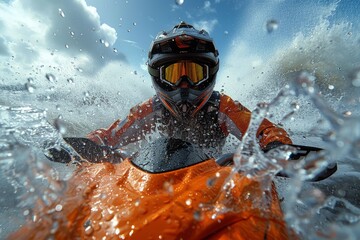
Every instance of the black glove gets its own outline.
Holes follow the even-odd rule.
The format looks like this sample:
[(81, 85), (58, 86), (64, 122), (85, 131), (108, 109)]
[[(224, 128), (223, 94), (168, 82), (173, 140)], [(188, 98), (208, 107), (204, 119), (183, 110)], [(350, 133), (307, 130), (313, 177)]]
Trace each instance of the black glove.
[[(101, 162), (106, 162), (117, 163), (122, 161), (122, 157), (115, 153), (111, 147), (98, 145), (92, 141), (86, 138), (64, 138), (65, 141), (83, 158), (90, 162), (96, 163)], [(63, 163), (69, 163), (72, 159), (69, 152), (64, 149), (58, 150), (54, 148), (48, 150), (50, 156), (46, 157), (52, 161)], [(76, 160), (76, 156), (75, 157)]]
[(271, 142), (266, 145), (264, 149), (262, 149), (265, 153), (272, 149), (276, 148), (280, 146), (285, 145), (283, 143), (278, 141), (273, 141), (275, 142)]

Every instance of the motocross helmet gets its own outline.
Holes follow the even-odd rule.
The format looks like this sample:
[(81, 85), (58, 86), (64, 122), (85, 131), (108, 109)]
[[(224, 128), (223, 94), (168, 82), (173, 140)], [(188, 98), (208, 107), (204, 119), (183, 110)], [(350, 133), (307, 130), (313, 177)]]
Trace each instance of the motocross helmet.
[(197, 30), (192, 26), (184, 22), (182, 22), (169, 31), (164, 31), (159, 33), (151, 44), (148, 59), (148, 71), (152, 78), (153, 85), (157, 95), (162, 103), (176, 118), (193, 117), (206, 103), (212, 94), (215, 83), (216, 76), (219, 66), (218, 51), (215, 47), (212, 39), (205, 30)]

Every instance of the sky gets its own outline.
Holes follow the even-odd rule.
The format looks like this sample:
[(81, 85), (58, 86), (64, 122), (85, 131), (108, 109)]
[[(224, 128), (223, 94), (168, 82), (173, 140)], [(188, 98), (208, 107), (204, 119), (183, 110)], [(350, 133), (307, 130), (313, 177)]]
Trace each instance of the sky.
[[(302, 1), (290, 0), (211, 0), (201, 1), (179, 0), (61, 0), (57, 1), (41, 0), (12, 0), (0, 2), (0, 85), (17, 84), (23, 85), (30, 81), (38, 91), (46, 87), (42, 92), (53, 91), (69, 97), (85, 99), (91, 94), (104, 97), (119, 96), (107, 101), (124, 101), (123, 108), (114, 103), (110, 104), (115, 111), (127, 113), (126, 109), (154, 94), (146, 67), (147, 56), (150, 44), (158, 32), (170, 29), (182, 20), (210, 33), (220, 53), (220, 69), (218, 75), (216, 89), (223, 90), (232, 97), (239, 100), (252, 109), (257, 102), (270, 99), (275, 96), (286, 73), (303, 69), (314, 72), (318, 75), (320, 84), (333, 85), (336, 90), (347, 84), (340, 80), (351, 81), (350, 77), (360, 69), (360, 57), (358, 52), (359, 34), (359, 20), (360, 2), (350, 0), (337, 1), (323, 0), (318, 1), (306, 0)], [(27, 103), (23, 97), (16, 104)], [(272, 28), (266, 28), (269, 22), (273, 23)], [(50, 97), (37, 96), (37, 100)], [(0, 98), (0, 104), (7, 101)]]
[[(181, 21), (185, 21), (200, 29), (203, 28), (211, 34), (223, 59), (237, 48), (241, 48), (245, 42), (251, 54), (269, 54), (282, 42), (304, 28), (314, 24), (314, 18), (324, 15), (324, 9), (331, 5), (331, 1), (320, 1), (312, 3), (314, 1), (274, 0), (265, 1), (215, 0), (211, 1), (161, 0), (146, 1), (140, 0), (70, 0), (52, 1), (40, 0), (34, 1), (14, 0), (12, 1), (3, 1), (0, 6), (2, 10), (0, 28), (0, 55), (7, 56), (16, 52), (20, 60), (28, 61), (42, 56), (41, 51), (55, 51), (76, 58), (79, 65), (88, 65), (91, 61), (97, 66), (90, 66), (95, 70), (102, 67), (107, 62), (116, 60), (125, 62), (132, 66), (135, 71), (146, 70), (145, 64), (150, 43), (156, 34), (163, 30), (168, 30)], [(355, 1), (346, 0), (337, 4), (337, 8), (347, 8), (354, 16), (359, 6)], [(266, 22), (274, 19), (279, 25), (278, 29), (270, 35), (266, 29)], [(242, 42), (236, 42), (240, 37)]]

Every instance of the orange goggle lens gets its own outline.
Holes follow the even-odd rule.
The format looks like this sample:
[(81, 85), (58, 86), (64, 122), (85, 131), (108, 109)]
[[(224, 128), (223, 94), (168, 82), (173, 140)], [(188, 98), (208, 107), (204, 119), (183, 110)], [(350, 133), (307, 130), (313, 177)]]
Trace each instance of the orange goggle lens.
[(193, 84), (197, 84), (207, 79), (208, 79), (208, 66), (206, 65), (199, 64), (191, 61), (185, 60), (181, 61), (164, 66), (160, 68), (160, 78), (172, 84), (176, 85), (182, 76), (186, 76), (190, 79)]

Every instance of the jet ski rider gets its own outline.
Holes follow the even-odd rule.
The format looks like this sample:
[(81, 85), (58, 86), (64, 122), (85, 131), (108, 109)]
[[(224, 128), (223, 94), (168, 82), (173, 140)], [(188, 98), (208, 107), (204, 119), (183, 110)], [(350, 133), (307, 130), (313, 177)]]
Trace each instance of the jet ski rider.
[[(88, 134), (87, 138), (100, 145), (108, 146), (114, 149), (123, 148), (128, 144), (136, 142), (141, 138), (155, 130), (166, 136), (195, 144), (205, 149), (212, 149), (209, 154), (215, 154), (221, 151), (227, 137), (231, 134), (240, 140), (248, 128), (251, 116), (251, 112), (245, 107), (225, 94), (214, 91), (214, 87), (219, 66), (219, 54), (212, 39), (205, 30), (198, 30), (184, 21), (169, 31), (160, 32), (150, 46), (148, 57), (148, 69), (156, 95), (144, 102), (132, 108), (129, 115), (123, 120), (118, 120), (105, 129), (98, 129)], [(265, 150), (284, 144), (291, 144), (292, 142), (285, 130), (265, 119), (258, 128), (257, 135), (260, 147)]]
[[(226, 95), (213, 90), (219, 65), (218, 52), (208, 34), (182, 22), (171, 31), (160, 33), (152, 44), (149, 52), (148, 67), (156, 92), (156, 96), (131, 109), (130, 114), (123, 120), (114, 122), (109, 128), (96, 130), (88, 135), (88, 139), (80, 138), (71, 138), (65, 139), (86, 161), (78, 167), (68, 181), (65, 194), (48, 206), (39, 200), (34, 211), (34, 216), (45, 216), (40, 218), (33, 218), (8, 239), (106, 239), (240, 239), (297, 239), (294, 233), (289, 230), (283, 215), (275, 185), (272, 181), (265, 191), (260, 180), (245, 177), (242, 173), (233, 174), (232, 167), (227, 167), (204, 155), (217, 153), (228, 136), (233, 135), (241, 140), (249, 125), (251, 114), (249, 110)], [(256, 132), (261, 148), (265, 150), (280, 144), (292, 144), (290, 139), (285, 131), (265, 119)], [(155, 132), (160, 133), (160, 137), (141, 148), (136, 156), (124, 160), (113, 154), (115, 149), (122, 149), (147, 139), (148, 135)], [(65, 150), (50, 149), (54, 161), (68, 163), (71, 159)], [(231, 188), (224, 192), (225, 183), (231, 175)], [(202, 154), (202, 149), (216, 151)], [(53, 211), (58, 205), (62, 206), (61, 211)], [(160, 143), (160, 147), (153, 147), (152, 143)], [(199, 151), (193, 146), (199, 146)]]

